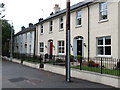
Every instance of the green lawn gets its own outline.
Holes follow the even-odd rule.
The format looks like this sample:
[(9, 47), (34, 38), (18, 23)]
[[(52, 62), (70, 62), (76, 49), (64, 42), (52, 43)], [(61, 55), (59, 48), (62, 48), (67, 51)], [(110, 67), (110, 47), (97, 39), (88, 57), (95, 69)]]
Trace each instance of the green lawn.
[[(102, 68), (102, 72), (103, 74), (107, 74), (111, 75), (120, 76), (120, 70), (115, 70)], [(101, 73), (101, 68), (97, 67), (94, 67), (82, 66), (82, 70), (84, 70), (94, 72)], [(71, 68), (77, 69), (80, 69), (80, 66), (75, 66)]]

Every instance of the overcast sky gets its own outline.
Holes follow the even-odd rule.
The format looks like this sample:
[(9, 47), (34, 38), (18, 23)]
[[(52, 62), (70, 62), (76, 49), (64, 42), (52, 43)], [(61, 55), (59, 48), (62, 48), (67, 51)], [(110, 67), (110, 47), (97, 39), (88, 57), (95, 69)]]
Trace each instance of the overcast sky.
[[(29, 23), (33, 23), (34, 24), (38, 22), (38, 19), (43, 17), (44, 15), (44, 18), (48, 17), (51, 12), (53, 11), (53, 6), (54, 8), (55, 4), (59, 4), (61, 8), (61, 10), (66, 8), (66, 0), (0, 0), (0, 3), (5, 3), (5, 5), (6, 11), (4, 12), (5, 16), (5, 19), (12, 20), (13, 22), (14, 27), (15, 31), (15, 33), (16, 33), (21, 30), (21, 26), (29, 27), (28, 26)], [(71, 5), (75, 4), (83, 0), (71, 0)], [(44, 13), (42, 12), (44, 11)], [(42, 10), (43, 8), (43, 11)]]

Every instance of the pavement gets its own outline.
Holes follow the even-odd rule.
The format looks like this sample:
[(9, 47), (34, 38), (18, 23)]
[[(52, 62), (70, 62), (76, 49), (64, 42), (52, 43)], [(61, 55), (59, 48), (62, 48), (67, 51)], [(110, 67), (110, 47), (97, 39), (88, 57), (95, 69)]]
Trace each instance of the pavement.
[(24, 66), (24, 65), (11, 62), (4, 60), (2, 62), (2, 88), (109, 88), (109, 89), (114, 87), (112, 87), (100, 84), (87, 81), (79, 79), (73, 78), (70, 79), (73, 81), (69, 82), (69, 83), (65, 81), (65, 76), (56, 74), (54, 73), (44, 71), (40, 69), (35, 69), (30, 67)]

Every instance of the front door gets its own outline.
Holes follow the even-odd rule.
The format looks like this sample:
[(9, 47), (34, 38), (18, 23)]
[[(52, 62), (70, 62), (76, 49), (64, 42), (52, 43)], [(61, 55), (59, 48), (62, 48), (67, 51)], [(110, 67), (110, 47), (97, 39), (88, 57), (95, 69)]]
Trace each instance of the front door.
[(77, 40), (77, 55), (81, 55), (82, 57), (82, 40)]
[(53, 42), (50, 42), (50, 55), (54, 54), (53, 53)]

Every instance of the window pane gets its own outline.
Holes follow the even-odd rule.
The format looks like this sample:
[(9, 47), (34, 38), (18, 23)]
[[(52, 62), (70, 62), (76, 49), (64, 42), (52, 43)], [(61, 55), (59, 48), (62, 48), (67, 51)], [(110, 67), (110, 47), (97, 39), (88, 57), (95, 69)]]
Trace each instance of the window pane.
[(105, 45), (111, 45), (111, 37), (106, 37), (105, 40)]
[(63, 27), (63, 23), (61, 23), (60, 26), (61, 30)]
[(106, 46), (105, 49), (105, 55), (111, 55), (111, 46)]
[(62, 41), (62, 46), (64, 46), (64, 41)]
[(103, 51), (103, 47), (98, 47), (98, 55), (103, 55), (104, 54)]
[(100, 19), (102, 20), (103, 19), (107, 19), (108, 14), (107, 11), (108, 11), (107, 8), (107, 3), (105, 1), (104, 3), (100, 3)]
[(77, 13), (77, 17), (81, 17), (81, 11), (80, 11), (78, 12)]
[(103, 38), (98, 38), (98, 45), (103, 45)]
[(63, 22), (63, 18), (64, 17), (60, 18), (60, 22)]
[(62, 53), (64, 53), (64, 46), (62, 49)]
[(61, 48), (58, 48), (58, 53), (61, 53)]
[(80, 18), (78, 19), (77, 20), (77, 25), (81, 25), (81, 18)]

